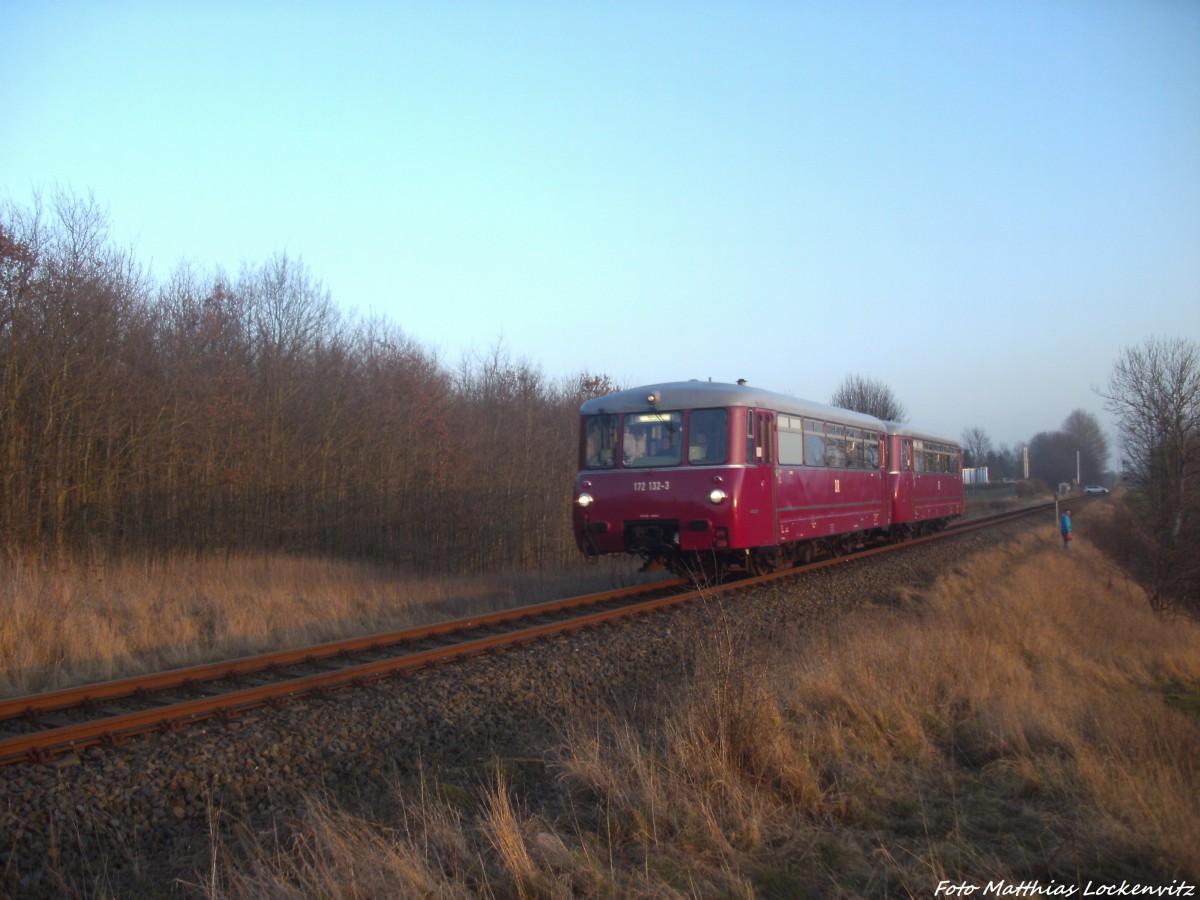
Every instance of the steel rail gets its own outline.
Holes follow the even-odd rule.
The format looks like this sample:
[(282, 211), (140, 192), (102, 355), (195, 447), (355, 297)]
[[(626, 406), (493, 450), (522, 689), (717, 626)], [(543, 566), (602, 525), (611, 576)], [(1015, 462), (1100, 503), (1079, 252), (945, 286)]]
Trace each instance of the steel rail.
[(464, 631), (621, 599), (640, 594), (671, 589), (685, 583), (685, 579), (672, 579), (627, 588), (540, 603), (404, 629), (217, 662), (77, 686), (48, 692), (0, 700), (0, 721), (72, 708), (92, 703), (138, 696), (148, 691), (159, 692), (268, 671), (273, 668), (291, 666), (334, 658), (340, 655), (418, 641), (459, 631)]
[[(557, 622), (548, 623), (385, 659), (291, 679), (278, 683), (237, 690), (211, 697), (185, 701), (156, 708), (111, 716), (99, 721), (64, 726), (0, 741), (0, 764), (51, 750), (65, 752), (105, 740), (113, 741), (160, 728), (167, 723), (186, 723), (209, 717), (219, 711), (234, 717), (260, 707), (347, 685), (366, 684), (390, 676), (478, 656), (503, 647), (524, 645), (538, 640), (594, 627), (613, 620), (644, 614), (656, 609), (699, 597), (712, 592), (695, 591), (680, 595), (666, 595), (629, 606), (603, 610)], [(716, 589), (731, 589), (740, 585), (729, 584)]]
[(260, 685), (65, 725), (0, 740), (0, 765), (44, 760), (93, 745), (115, 743), (149, 731), (179, 729), (211, 717), (236, 717), (255, 709), (288, 702), (302, 696), (373, 683), (389, 677), (606, 624), (610, 622), (799, 575), (870, 556), (989, 527), (1053, 508), (1053, 502), (962, 522), (945, 531), (895, 544), (885, 544), (854, 553), (724, 584), (673, 592), (687, 582), (681, 578), (630, 588), (541, 603), (404, 630), (142, 676), (0, 701), (0, 720), (38, 714), (137, 696), (149, 690), (177, 689), (264, 672), (274, 667), (326, 662), (349, 652), (376, 651), (433, 637), (469, 632), (488, 626), (509, 625), (548, 614), (618, 602), (656, 592), (663, 595), (482, 637), (471, 637), (437, 648), (412, 650), (381, 659)]

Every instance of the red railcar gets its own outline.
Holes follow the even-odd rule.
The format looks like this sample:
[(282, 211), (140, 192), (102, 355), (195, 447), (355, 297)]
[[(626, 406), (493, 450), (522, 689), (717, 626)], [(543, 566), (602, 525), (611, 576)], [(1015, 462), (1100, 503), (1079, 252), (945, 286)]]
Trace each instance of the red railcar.
[(887, 426), (888, 440), (888, 479), (894, 532), (921, 534), (936, 530), (962, 514), (965, 502), (961, 462), (961, 447), (952, 441), (913, 430), (903, 425), (888, 422)]
[[(624, 553), (641, 555), (649, 567), (664, 565), (674, 571), (721, 571), (733, 565), (759, 572), (822, 552), (838, 554), (868, 539), (941, 525), (962, 512), (961, 454), (956, 444), (858, 413), (745, 386), (694, 381), (638, 387), (587, 401), (581, 408), (579, 471), (575, 484), (574, 531), (581, 550), (589, 556)], [(937, 465), (937, 477), (929, 481), (926, 465)]]

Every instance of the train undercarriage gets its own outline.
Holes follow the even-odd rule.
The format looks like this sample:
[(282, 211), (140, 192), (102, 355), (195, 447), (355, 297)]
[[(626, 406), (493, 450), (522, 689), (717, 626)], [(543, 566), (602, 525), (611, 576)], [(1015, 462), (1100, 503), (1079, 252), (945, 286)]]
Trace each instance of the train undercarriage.
[(939, 518), (891, 526), (885, 529), (870, 529), (787, 543), (776, 546), (735, 549), (714, 548), (702, 551), (683, 551), (679, 549), (678, 526), (669, 522), (657, 522), (650, 526), (640, 524), (626, 531), (627, 553), (640, 555), (643, 561), (642, 572), (667, 571), (681, 577), (689, 577), (708, 582), (719, 581), (731, 573), (742, 572), (753, 576), (766, 574), (787, 567), (807, 564), (817, 560), (842, 557), (876, 544), (902, 541), (933, 534), (946, 528), (952, 518)]

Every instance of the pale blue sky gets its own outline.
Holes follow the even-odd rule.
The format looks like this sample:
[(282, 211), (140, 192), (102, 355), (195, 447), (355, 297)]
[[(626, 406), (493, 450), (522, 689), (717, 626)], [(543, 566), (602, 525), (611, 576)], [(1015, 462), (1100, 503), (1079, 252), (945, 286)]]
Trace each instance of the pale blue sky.
[(1075, 407), (1103, 415), (1096, 394), (1122, 347), (1156, 334), (1200, 339), (1200, 2), (815, 2), (81, 3), (0, 1), (0, 199), (22, 204), (61, 185), (107, 206), (115, 236), (163, 281), (182, 260), (233, 274), (282, 250), (301, 258), (344, 310), (383, 314), (450, 363), (499, 341), (556, 379), (579, 371), (606, 372), (623, 385), (693, 378), (735, 379), (825, 402), (844, 375), (857, 372), (890, 384), (916, 425), (954, 436), (977, 424), (1007, 444), (1056, 428)]

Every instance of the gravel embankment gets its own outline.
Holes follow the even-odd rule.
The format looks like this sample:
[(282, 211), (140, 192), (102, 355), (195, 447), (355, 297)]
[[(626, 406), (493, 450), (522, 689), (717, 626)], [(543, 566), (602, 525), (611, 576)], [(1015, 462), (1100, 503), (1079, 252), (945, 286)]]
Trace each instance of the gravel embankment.
[(767, 636), (837, 614), (855, 603), (894, 599), (900, 586), (922, 586), (973, 551), (1032, 525), (1017, 523), (818, 572), (782, 587), (774, 586), (394, 680), (364, 691), (302, 701), (227, 723), (213, 723), (178, 733), (149, 736), (113, 749), (94, 748), (52, 765), (17, 765), (0, 769), (0, 896), (28, 897), (115, 892), (132, 895), (180, 893), (180, 881), (198, 884), (209, 866), (211, 831), (233, 821), (263, 830), (302, 811), (308, 795), (351, 804), (382, 794), (390, 784), (417, 771), (476, 766), (490, 759), (533, 752), (555, 740), (557, 722), (584, 709), (621, 702), (658, 688), (678, 673), (690, 646), (715, 627), (734, 627)]

